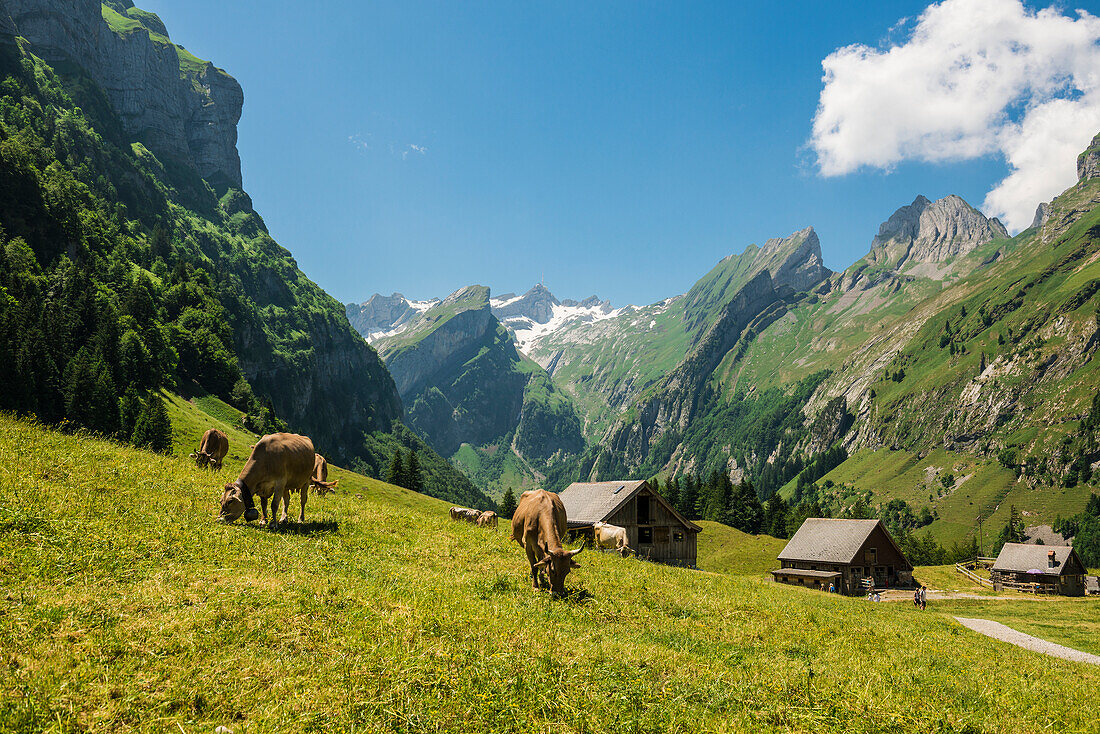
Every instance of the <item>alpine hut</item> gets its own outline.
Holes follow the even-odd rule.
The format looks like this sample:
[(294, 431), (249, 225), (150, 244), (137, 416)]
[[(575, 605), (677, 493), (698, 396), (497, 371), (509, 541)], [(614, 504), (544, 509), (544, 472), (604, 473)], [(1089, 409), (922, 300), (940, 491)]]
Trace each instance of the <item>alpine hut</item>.
[(697, 560), (697, 535), (702, 529), (684, 517), (663, 498), (649, 482), (638, 480), (626, 480), (589, 483), (574, 483), (561, 492), (560, 496), (566, 510), (568, 527), (573, 534), (591, 536), (593, 523), (604, 522), (625, 528), (629, 545), (639, 557), (672, 565), (695, 567)]
[(776, 582), (827, 589), (831, 584), (841, 594), (858, 594), (868, 587), (900, 587), (912, 585), (912, 566), (880, 521), (872, 519), (847, 519), (807, 518), (777, 557), (782, 567), (771, 572)]
[(1001, 550), (991, 570), (991, 579), (996, 584), (1007, 585), (1043, 593), (1049, 593), (1070, 596), (1084, 596), (1086, 568), (1072, 546), (1055, 546), (1006, 543)]

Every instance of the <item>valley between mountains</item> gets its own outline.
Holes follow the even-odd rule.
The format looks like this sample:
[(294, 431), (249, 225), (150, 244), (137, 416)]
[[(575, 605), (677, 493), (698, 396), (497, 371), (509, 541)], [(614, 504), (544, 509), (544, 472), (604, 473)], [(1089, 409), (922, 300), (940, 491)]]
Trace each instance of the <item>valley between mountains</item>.
[[(614, 307), (594, 296), (582, 301), (560, 300), (541, 284), (522, 295), (493, 295), (487, 286), (470, 286), (444, 298), (425, 301), (379, 295), (345, 308), (352, 325), (376, 348), (399, 384), (408, 425), (497, 499), (505, 490), (634, 476), (708, 476), (717, 471), (752, 483), (762, 502), (777, 493), (790, 505), (808, 501), (839, 515), (859, 505), (877, 512), (896, 499), (929, 516), (932, 535), (945, 544), (976, 539), (977, 517), (1003, 526), (1013, 505), (1032, 528), (1081, 511), (1097, 455), (1089, 421), (1097, 388), (1092, 357), (1097, 345), (1097, 267), (1095, 149), (1081, 156), (1079, 184), (1039, 209), (1032, 227), (1015, 236), (955, 195), (932, 201), (922, 196), (894, 211), (870, 237), (868, 254), (840, 273), (823, 265), (819, 238), (812, 227), (748, 247), (718, 263), (687, 292), (650, 305)], [(819, 460), (831, 451), (834, 459), (824, 472)]]

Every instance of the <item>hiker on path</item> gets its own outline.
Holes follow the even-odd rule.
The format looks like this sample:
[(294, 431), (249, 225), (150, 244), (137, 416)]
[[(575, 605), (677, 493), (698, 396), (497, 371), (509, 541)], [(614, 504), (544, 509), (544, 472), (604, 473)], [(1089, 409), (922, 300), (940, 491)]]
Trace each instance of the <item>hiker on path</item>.
[(921, 586), (919, 593), (919, 608), (923, 611), (926, 607), (926, 598), (927, 590), (925, 586)]
[(921, 589), (919, 586), (914, 592), (913, 599), (915, 608), (921, 609)]

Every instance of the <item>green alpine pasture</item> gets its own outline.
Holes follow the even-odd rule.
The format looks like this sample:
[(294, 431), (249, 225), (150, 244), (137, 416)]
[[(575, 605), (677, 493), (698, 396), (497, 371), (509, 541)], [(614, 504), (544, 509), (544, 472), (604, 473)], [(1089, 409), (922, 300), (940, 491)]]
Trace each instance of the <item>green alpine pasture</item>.
[[(817, 482), (819, 501), (835, 515), (840, 515), (861, 497), (872, 508), (900, 498), (916, 509), (927, 507), (933, 511), (935, 519), (927, 530), (941, 545), (948, 546), (977, 536), (977, 517), (981, 515), (986, 548), (1006, 522), (1012, 505), (1022, 512), (1027, 525), (1052, 524), (1059, 516), (1068, 517), (1083, 510), (1093, 487), (1080, 485), (1070, 488), (1032, 485), (1018, 480), (1014, 472), (1003, 467), (994, 459), (937, 449), (923, 456), (906, 450), (860, 450)], [(794, 491), (793, 480), (779, 491), (789, 501)]]
[(1088, 703), (1100, 682), (1097, 668), (1036, 655), (971, 633), (942, 613), (916, 613), (909, 604), (874, 604), (771, 583), (758, 576), (704, 573), (586, 551), (567, 582), (571, 596), (558, 602), (529, 588), (525, 558), (505, 533), (451, 522), (445, 503), (344, 474), (338, 493), (311, 499), (304, 526), (289, 523), (280, 531), (216, 521), (218, 487), (223, 480), (176, 457), (159, 456), (90, 437), (52, 432), (30, 422), (0, 417), (0, 446), (22, 459), (0, 465), (0, 731), (209, 731), (223, 725), (235, 732), (299, 731), (608, 732), (639, 731), (987, 732), (1088, 731), (1096, 722)]

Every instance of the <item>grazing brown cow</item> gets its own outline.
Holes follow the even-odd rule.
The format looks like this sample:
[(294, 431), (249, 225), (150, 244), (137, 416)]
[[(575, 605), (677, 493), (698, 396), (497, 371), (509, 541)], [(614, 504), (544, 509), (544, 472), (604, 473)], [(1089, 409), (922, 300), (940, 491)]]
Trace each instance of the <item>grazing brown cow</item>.
[(476, 524), (480, 527), (490, 527), (496, 529), (498, 522), (498, 517), (496, 513), (492, 511), (486, 511), (481, 513), (477, 519)]
[(449, 511), (451, 519), (456, 522), (464, 519), (464, 509), (456, 506), (452, 506)]
[[(257, 516), (252, 496), (260, 497), (264, 521), (267, 521), (267, 503), (271, 499), (271, 519), (269, 527), (275, 529), (280, 521), (286, 520), (289, 491), (299, 490), (303, 492), (299, 522), (303, 522), (307, 490), (312, 481), (315, 464), (314, 446), (308, 437), (286, 433), (265, 435), (258, 441), (237, 480), (225, 486), (221, 503), (220, 519), (226, 522), (232, 522), (244, 514), (246, 520), (254, 520)], [(284, 503), (281, 519), (277, 521), (280, 500)]]
[(223, 460), (229, 450), (229, 442), (226, 434), (216, 429), (208, 429), (203, 435), (197, 452), (190, 454), (189, 458), (193, 459), (200, 468), (209, 468), (215, 471), (221, 471)]
[(315, 465), (312, 477), (311, 486), (316, 488), (319, 496), (324, 496), (336, 489), (339, 480), (335, 480), (331, 482), (327, 482), (328, 470), (327, 460), (319, 454), (315, 454)]
[(525, 549), (531, 568), (533, 588), (539, 589), (539, 577), (542, 570), (547, 570), (553, 596), (564, 596), (564, 579), (571, 569), (580, 566), (573, 558), (582, 551), (584, 547), (569, 552), (562, 547), (561, 540), (567, 529), (566, 508), (557, 494), (543, 490), (530, 490), (522, 494), (512, 521), (513, 539)]

